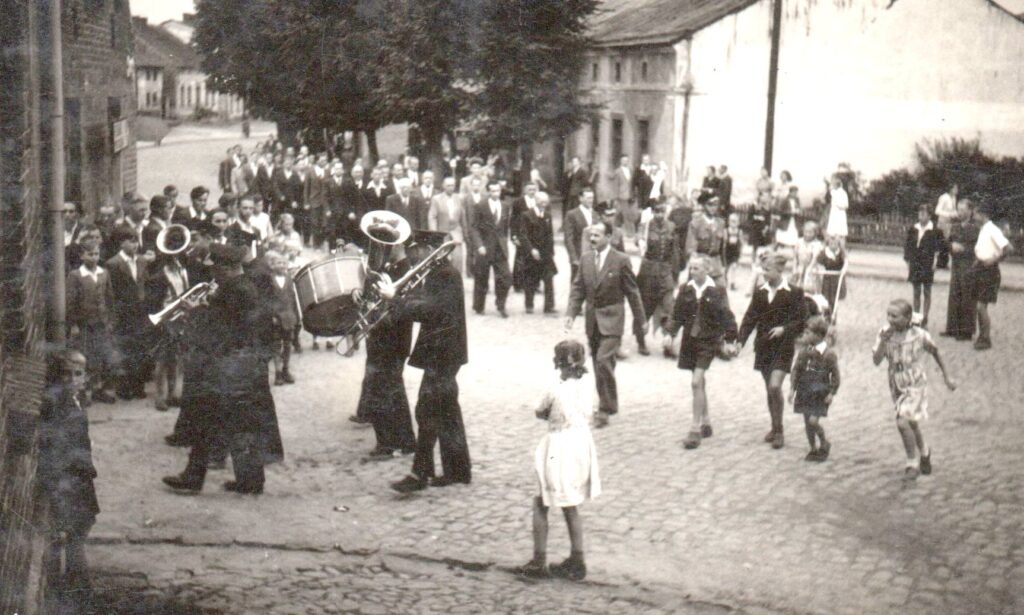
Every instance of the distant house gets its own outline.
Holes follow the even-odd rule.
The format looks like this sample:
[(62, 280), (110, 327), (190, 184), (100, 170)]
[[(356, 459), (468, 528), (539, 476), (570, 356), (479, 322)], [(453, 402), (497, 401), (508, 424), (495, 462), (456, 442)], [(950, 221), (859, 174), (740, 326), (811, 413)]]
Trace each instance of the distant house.
[[(213, 111), (223, 118), (237, 119), (244, 114), (244, 101), (239, 96), (217, 92), (207, 86), (207, 75), (201, 70), (197, 56), (197, 62), (179, 72), (177, 85), (178, 91), (179, 110), (183, 113), (191, 113), (199, 106)], [(194, 33), (194, 14), (185, 13), (182, 20), (169, 20), (161, 23), (160, 28), (191, 49), (192, 40)]]
[(192, 27), (188, 22), (165, 22), (157, 26), (151, 25), (144, 17), (133, 17), (132, 22), (136, 45), (136, 83), (139, 112), (157, 114), (164, 118), (189, 117), (200, 107), (209, 110), (224, 118), (233, 119), (241, 117), (244, 111), (244, 103), (238, 96), (213, 91), (207, 87), (207, 75), (200, 70), (200, 58), (190, 44)]
[(566, 141), (566, 156), (578, 155), (599, 171), (598, 189), (607, 188), (620, 155), (630, 156), (635, 164), (643, 153), (669, 165), (668, 185), (679, 192), (698, 185), (707, 165), (727, 164), (734, 179), (736, 201), (748, 200), (761, 165), (770, 164), (774, 178), (783, 168), (791, 171), (805, 199), (823, 191), (823, 178), (845, 161), (869, 179), (912, 162), (915, 144), (923, 139), (955, 136), (981, 139), (982, 146), (991, 153), (1021, 155), (1024, 142), (1024, 22), (989, 0), (605, 0), (591, 24), (592, 45), (579, 86), (587, 99), (605, 104), (597, 121), (580, 129)]

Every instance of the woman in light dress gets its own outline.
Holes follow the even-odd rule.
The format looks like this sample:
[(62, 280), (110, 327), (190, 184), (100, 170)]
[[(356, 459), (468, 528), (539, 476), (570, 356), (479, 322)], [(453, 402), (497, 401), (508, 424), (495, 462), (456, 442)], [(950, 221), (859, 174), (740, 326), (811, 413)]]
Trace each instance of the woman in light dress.
[(830, 206), (826, 231), (826, 236), (839, 238), (840, 243), (845, 250), (846, 238), (848, 234), (847, 217), (847, 211), (849, 207), (849, 198), (847, 193), (842, 184), (841, 179), (838, 175), (834, 175), (831, 180), (830, 199)]

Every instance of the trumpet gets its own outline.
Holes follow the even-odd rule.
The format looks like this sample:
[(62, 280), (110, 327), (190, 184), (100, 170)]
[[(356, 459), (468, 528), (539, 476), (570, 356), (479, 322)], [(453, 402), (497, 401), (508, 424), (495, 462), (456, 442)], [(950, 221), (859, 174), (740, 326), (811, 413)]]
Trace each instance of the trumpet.
[(216, 290), (215, 283), (202, 282), (195, 285), (190, 288), (160, 311), (154, 314), (150, 314), (149, 318), (153, 325), (158, 326), (162, 326), (167, 323), (176, 321), (182, 317), (187, 313), (187, 302), (199, 302), (208, 298), (210, 294)]

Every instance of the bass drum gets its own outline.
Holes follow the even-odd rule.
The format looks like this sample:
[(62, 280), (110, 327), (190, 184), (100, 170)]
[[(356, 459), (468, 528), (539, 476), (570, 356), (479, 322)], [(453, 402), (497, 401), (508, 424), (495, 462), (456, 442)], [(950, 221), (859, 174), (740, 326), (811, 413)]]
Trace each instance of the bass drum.
[(365, 274), (362, 258), (358, 256), (340, 256), (328, 258), (308, 264), (301, 268), (294, 277), (295, 288), (304, 329), (313, 335), (328, 337), (341, 335), (357, 321), (359, 310), (352, 292), (363, 289)]

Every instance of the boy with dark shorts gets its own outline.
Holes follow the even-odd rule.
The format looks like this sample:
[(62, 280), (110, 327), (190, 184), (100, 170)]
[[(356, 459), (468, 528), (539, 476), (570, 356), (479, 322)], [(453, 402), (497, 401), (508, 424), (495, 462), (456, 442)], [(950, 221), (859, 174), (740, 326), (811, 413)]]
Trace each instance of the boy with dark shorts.
[(684, 331), (679, 354), (678, 367), (692, 372), (693, 414), (691, 428), (684, 442), (684, 448), (693, 449), (699, 446), (702, 438), (712, 437), (713, 432), (709, 419), (708, 406), (705, 388), (705, 373), (718, 352), (718, 346), (721, 339), (731, 344), (736, 340), (737, 334), (736, 320), (729, 307), (725, 288), (715, 284), (710, 275), (710, 267), (705, 256), (694, 256), (689, 263), (690, 279), (679, 291), (671, 318), (666, 327), (666, 340), (670, 342), (681, 326)]
[(1003, 232), (992, 220), (995, 210), (991, 204), (985, 203), (978, 209), (977, 214), (981, 227), (974, 249), (975, 261), (971, 271), (971, 275), (976, 303), (979, 334), (974, 344), (975, 350), (985, 350), (991, 348), (991, 323), (987, 305), (996, 303), (1001, 279), (999, 262), (1011, 253), (1013, 249)]

